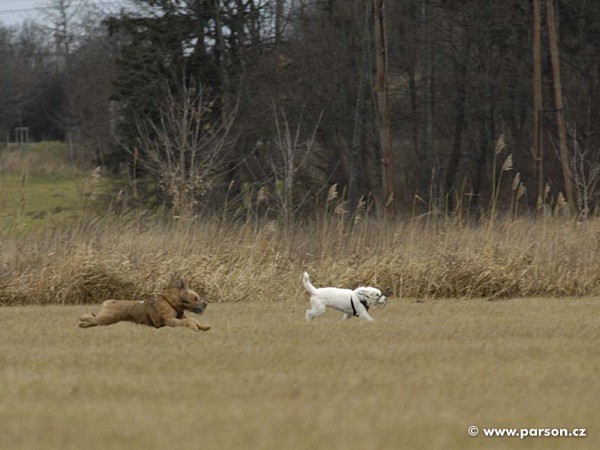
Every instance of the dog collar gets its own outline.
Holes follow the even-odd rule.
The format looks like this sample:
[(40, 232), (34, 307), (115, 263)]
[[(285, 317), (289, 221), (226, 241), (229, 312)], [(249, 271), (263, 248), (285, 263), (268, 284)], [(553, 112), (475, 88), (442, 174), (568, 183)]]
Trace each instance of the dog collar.
[[(353, 316), (357, 317), (358, 315), (355, 308), (353, 300), (353, 299), (352, 295), (350, 299), (353, 313)], [(360, 300), (360, 303), (364, 306), (367, 311), (369, 310), (369, 307), (366, 301), (362, 300)]]
[(168, 299), (167, 297), (161, 294), (161, 297), (175, 310), (177, 314), (176, 318), (178, 319), (182, 319), (184, 316), (184, 312), (183, 307), (178, 307), (180, 308), (175, 307)]

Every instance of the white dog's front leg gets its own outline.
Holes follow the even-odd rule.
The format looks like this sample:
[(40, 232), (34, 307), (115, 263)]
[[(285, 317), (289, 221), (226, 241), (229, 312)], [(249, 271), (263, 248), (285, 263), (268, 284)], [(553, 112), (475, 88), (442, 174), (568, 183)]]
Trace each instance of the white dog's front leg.
[(345, 321), (352, 317), (352, 315), (345, 313), (343, 313), (342, 320), (343, 321)]
[(368, 313), (365, 309), (358, 311), (358, 316), (365, 320), (370, 321), (368, 322), (373, 322), (374, 320)]

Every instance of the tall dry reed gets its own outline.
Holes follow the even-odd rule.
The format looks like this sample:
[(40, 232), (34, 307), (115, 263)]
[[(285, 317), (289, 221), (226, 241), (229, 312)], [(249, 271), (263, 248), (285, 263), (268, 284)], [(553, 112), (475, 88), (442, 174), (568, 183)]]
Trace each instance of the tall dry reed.
[(186, 276), (193, 287), (214, 302), (265, 301), (302, 301), (303, 295), (300, 280), (302, 270), (308, 270), (317, 285), (355, 286), (364, 283), (378, 286), (390, 296), (426, 298), (462, 297), (577, 296), (600, 294), (600, 222), (592, 220), (579, 224), (564, 220), (543, 220), (497, 221), (494, 227), (467, 225), (451, 218), (409, 220), (396, 224), (365, 218), (351, 225), (344, 215), (331, 213), (307, 222), (294, 224), (285, 230), (275, 222), (253, 220), (240, 224), (226, 224), (215, 219), (166, 222), (143, 214), (78, 222), (61, 230), (49, 230), (25, 237), (4, 240), (0, 245), (0, 304), (94, 303), (109, 298), (136, 298), (165, 287), (177, 273)]

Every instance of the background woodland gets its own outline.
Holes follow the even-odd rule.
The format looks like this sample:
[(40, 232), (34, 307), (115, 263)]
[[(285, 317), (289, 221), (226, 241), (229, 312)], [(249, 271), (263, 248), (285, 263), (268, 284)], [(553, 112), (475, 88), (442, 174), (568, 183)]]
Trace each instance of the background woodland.
[[(289, 220), (325, 205), (333, 185), (343, 204), (337, 212), (354, 214), (362, 208), (382, 216), (391, 204), (401, 214), (462, 211), (519, 213), (560, 210), (569, 199), (572, 213), (588, 215), (596, 210), (599, 156), (600, 3), (587, 0), (481, 2), (445, 0), (366, 1), (358, 0), (137, 0), (116, 14), (101, 13), (91, 1), (85, 7), (72, 0), (51, 0), (43, 20), (0, 29), (0, 130), (6, 142), (17, 142), (16, 127), (29, 127), (29, 139), (68, 141), (76, 157), (90, 160), (122, 179), (115, 188), (130, 206), (167, 206), (180, 216), (219, 211), (234, 216), (257, 214)], [(550, 23), (556, 26), (563, 105), (558, 109), (551, 51)], [(561, 161), (561, 132), (557, 116), (562, 118), (568, 157)], [(536, 7), (540, 26), (536, 29)]]

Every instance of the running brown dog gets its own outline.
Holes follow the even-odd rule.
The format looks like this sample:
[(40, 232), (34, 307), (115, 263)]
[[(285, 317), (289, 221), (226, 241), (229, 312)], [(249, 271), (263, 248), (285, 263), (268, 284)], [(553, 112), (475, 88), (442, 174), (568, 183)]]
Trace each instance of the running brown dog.
[(201, 315), (207, 307), (207, 302), (203, 299), (187, 285), (186, 281), (182, 279), (177, 287), (165, 289), (162, 293), (148, 299), (139, 301), (135, 300), (107, 300), (103, 302), (100, 311), (96, 314), (85, 314), (80, 317), (79, 327), (85, 328), (112, 324), (122, 321), (127, 321), (151, 326), (158, 328), (166, 326), (173, 327), (187, 327), (195, 331), (208, 331), (211, 326), (200, 324), (195, 320), (184, 315), (184, 309)]

